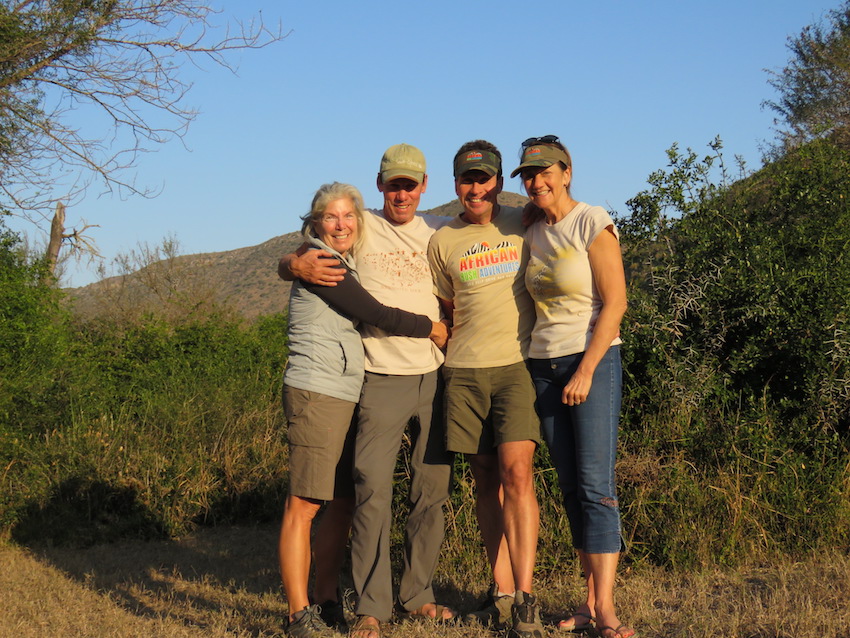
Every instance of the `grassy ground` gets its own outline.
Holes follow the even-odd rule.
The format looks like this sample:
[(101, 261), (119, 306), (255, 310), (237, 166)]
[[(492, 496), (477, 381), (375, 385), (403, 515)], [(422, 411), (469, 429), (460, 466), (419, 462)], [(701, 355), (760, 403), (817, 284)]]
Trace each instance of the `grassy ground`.
[[(0, 635), (18, 638), (51, 635), (91, 637), (256, 637), (280, 635), (287, 607), (280, 591), (275, 555), (276, 531), (273, 526), (205, 529), (178, 541), (120, 543), (81, 549), (24, 549), (9, 545), (0, 548)], [(846, 638), (850, 633), (850, 556), (818, 555), (811, 560), (750, 567), (743, 569), (677, 573), (646, 566), (623, 568), (618, 589), (621, 617), (637, 628), (643, 637)], [(547, 621), (555, 621), (581, 600), (581, 582), (572, 564), (557, 573), (539, 574), (537, 587)], [(440, 574), (438, 590), (442, 601), (461, 609), (470, 608), (486, 585), (486, 573), (464, 579)], [(435, 634), (431, 626), (411, 623), (388, 625), (384, 632), (394, 638), (422, 638)], [(449, 638), (487, 638), (488, 632), (464, 627), (445, 627), (437, 632)], [(559, 633), (549, 624), (550, 636)]]

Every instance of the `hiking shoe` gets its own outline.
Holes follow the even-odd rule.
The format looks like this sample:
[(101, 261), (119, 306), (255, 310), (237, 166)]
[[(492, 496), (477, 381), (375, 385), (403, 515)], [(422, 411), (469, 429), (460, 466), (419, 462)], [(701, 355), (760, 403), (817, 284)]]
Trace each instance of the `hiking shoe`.
[(346, 634), (349, 628), (348, 623), (345, 617), (344, 608), (341, 601), (328, 600), (319, 605), (319, 613), (322, 621), (330, 628), (340, 633)]
[(507, 638), (544, 638), (545, 634), (541, 620), (539, 607), (535, 597), (528, 593), (518, 590), (515, 595), (515, 600), (511, 610), (511, 617), (512, 623), (510, 628), (507, 633)]
[(330, 638), (333, 634), (332, 630), (324, 623), (320, 615), (320, 609), (318, 605), (310, 605), (294, 615), (294, 620), (289, 621), (285, 630), (286, 635), (290, 638)]
[(499, 596), (498, 585), (493, 583), (485, 600), (478, 609), (469, 613), (464, 616), (463, 621), (466, 624), (477, 624), (501, 630), (505, 628), (511, 620), (511, 609), (514, 602), (514, 597), (510, 595), (505, 595)]

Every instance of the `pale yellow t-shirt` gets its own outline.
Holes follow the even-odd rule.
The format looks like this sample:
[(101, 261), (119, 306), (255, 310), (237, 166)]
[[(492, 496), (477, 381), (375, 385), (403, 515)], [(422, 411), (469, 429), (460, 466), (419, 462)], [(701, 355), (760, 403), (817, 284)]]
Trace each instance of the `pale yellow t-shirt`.
[(533, 304), (524, 284), (524, 274), (528, 259), (528, 252), (525, 242), (520, 209), (502, 206), (492, 221), (486, 225), (468, 224), (458, 217), (434, 234), (429, 247), (429, 254), (436, 294), (454, 303), (454, 321), (446, 355), (446, 365), (453, 367), (482, 368), (508, 365), (523, 361), (526, 357), (534, 316)]

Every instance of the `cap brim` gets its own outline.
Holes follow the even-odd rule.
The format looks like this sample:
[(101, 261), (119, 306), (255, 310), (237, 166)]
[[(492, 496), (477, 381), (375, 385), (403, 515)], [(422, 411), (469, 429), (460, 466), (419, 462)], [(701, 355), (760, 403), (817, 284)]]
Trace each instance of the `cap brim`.
[(421, 184), (424, 178), (424, 173), (400, 169), (391, 169), (381, 173), (381, 178), (383, 183), (386, 183), (395, 179), (403, 178), (410, 179)]
[(474, 164), (472, 165), (464, 166), (464, 171), (459, 175), (463, 175), (469, 172), (474, 171), (480, 171), (490, 176), (494, 176), (499, 172), (490, 165), (486, 164)]
[(533, 167), (538, 168), (546, 168), (555, 164), (558, 160), (543, 159), (539, 159), (522, 163), (522, 164), (511, 172), (511, 176), (512, 178), (516, 176), (525, 168), (529, 168)]

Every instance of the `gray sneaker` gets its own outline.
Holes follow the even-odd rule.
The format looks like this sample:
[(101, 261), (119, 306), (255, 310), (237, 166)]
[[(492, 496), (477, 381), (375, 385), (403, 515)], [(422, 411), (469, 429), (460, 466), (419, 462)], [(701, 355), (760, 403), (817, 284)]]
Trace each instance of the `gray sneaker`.
[(511, 610), (512, 622), (511, 627), (507, 633), (507, 638), (544, 638), (545, 632), (542, 625), (539, 607), (535, 597), (528, 593), (518, 590), (515, 595), (515, 600)]
[(514, 603), (514, 597), (510, 595), (505, 595), (499, 596), (497, 583), (493, 583), (488, 593), (487, 598), (478, 609), (469, 613), (464, 616), (463, 621), (466, 624), (478, 624), (500, 630), (505, 628), (511, 620), (511, 609)]
[(311, 605), (294, 614), (294, 619), (288, 622), (285, 632), (289, 638), (330, 638), (334, 635), (333, 630), (324, 623), (320, 615), (320, 609), (318, 605)]
[(340, 633), (347, 634), (349, 630), (349, 627), (346, 619), (343, 605), (340, 599), (337, 601), (329, 600), (319, 604), (319, 613), (322, 620), (328, 627)]

